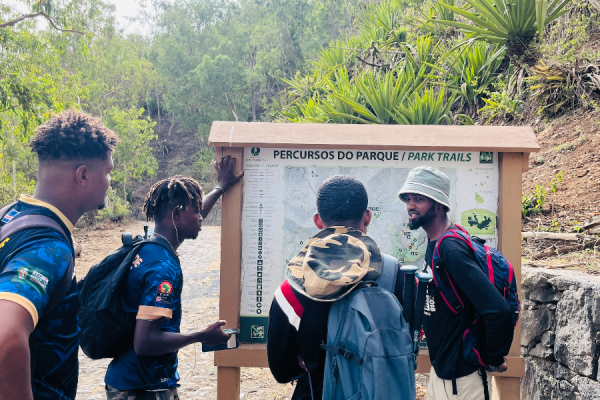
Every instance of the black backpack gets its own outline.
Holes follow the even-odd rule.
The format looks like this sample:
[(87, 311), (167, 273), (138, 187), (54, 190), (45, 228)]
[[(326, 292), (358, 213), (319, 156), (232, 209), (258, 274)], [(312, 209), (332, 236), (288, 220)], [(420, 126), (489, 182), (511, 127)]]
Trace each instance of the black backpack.
[(123, 246), (92, 267), (85, 278), (79, 282), (80, 289), (81, 307), (79, 314), (79, 321), (81, 329), (80, 340), (80, 345), (84, 353), (92, 359), (115, 358), (124, 352), (133, 342), (135, 327), (135, 317), (123, 309), (121, 303), (120, 288), (126, 282), (127, 274), (133, 261), (144, 244), (158, 244), (167, 249), (177, 261), (178, 257), (171, 247), (168, 241), (161, 237), (155, 236), (147, 237), (147, 227), (145, 227), (146, 235), (133, 237), (130, 233), (123, 233), (122, 238)]

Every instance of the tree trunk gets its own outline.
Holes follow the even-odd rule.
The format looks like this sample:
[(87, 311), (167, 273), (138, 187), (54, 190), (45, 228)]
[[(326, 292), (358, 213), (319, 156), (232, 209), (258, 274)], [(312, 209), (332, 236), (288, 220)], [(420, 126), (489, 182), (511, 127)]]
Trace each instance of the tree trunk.
[(125, 165), (124, 169), (123, 184), (124, 196), (125, 204), (127, 204), (127, 194), (126, 190), (127, 172), (127, 168)]
[(157, 105), (158, 121), (159, 126), (161, 123), (160, 107), (159, 100), (159, 96), (157, 93), (156, 97), (157, 101)]
[[(13, 158), (12, 165), (12, 178), (13, 190), (13, 194), (15, 197), (15, 199), (17, 195), (16, 190), (16, 164)], [(14, 130), (11, 130), (11, 143), (13, 147), (13, 151), (14, 149)]]

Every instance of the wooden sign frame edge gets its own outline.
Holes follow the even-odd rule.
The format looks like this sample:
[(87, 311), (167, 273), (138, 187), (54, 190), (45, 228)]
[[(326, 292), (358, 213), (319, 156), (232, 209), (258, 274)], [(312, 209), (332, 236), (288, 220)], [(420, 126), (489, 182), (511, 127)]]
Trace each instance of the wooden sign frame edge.
[[(240, 315), (241, 285), (241, 260), (242, 232), (241, 228), (242, 208), (242, 183), (229, 189), (224, 195), (222, 201), (220, 293), (227, 293), (227, 296), (219, 296), (219, 318), (226, 320), (228, 328), (237, 328)], [(519, 291), (521, 287), (521, 207), (522, 173), (528, 170), (529, 153), (515, 152), (499, 152), (499, 186), (498, 227), (499, 249), (513, 264)], [(217, 368), (217, 400), (238, 400), (240, 395), (240, 367), (268, 367), (265, 344), (243, 344), (239, 349), (218, 352), (214, 353), (214, 364)], [(520, 338), (521, 328), (519, 323), (516, 328), (513, 342), (508, 357), (509, 370), (502, 374), (494, 374), (493, 400), (520, 400), (520, 379), (525, 374), (525, 360), (520, 355)], [(243, 165), (244, 147), (216, 147), (216, 156), (229, 155), (237, 159), (236, 172), (240, 171)], [(424, 351), (420, 353), (418, 373), (428, 373), (430, 368), (428, 353)], [(483, 148), (476, 151), (491, 151)]]

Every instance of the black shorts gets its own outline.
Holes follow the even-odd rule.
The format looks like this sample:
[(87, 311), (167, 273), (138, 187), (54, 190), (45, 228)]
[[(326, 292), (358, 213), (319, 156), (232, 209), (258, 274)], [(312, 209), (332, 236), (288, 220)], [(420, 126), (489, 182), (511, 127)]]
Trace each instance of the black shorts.
[(106, 384), (107, 400), (180, 400), (177, 392), (177, 388), (155, 391), (133, 390), (128, 390), (122, 391)]

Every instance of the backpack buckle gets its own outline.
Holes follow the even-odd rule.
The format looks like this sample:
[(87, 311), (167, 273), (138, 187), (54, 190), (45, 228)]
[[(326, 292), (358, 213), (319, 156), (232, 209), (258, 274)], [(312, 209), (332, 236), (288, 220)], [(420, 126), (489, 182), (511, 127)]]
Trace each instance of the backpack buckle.
[(351, 360), (353, 357), (353, 353), (347, 350), (342, 348), (341, 350), (340, 348), (340, 355), (344, 358), (348, 360)]
[(358, 365), (362, 365), (363, 364), (363, 360), (356, 356), (355, 354), (348, 350), (343, 348), (339, 348), (338, 354), (342, 356), (344, 359), (357, 363)]

